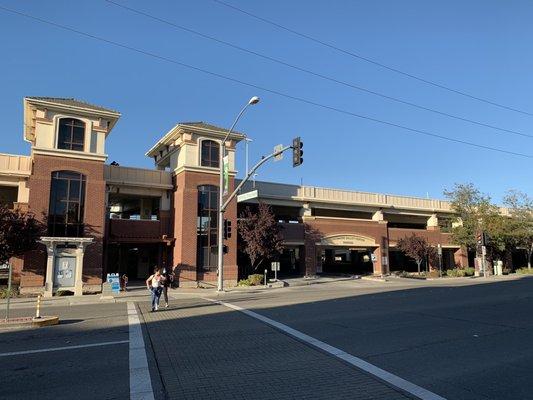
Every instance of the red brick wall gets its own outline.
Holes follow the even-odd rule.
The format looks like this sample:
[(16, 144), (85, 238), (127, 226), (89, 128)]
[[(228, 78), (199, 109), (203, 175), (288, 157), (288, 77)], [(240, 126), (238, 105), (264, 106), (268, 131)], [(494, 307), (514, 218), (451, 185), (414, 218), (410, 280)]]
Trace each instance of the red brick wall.
[[(388, 236), (386, 224), (375, 221), (355, 220), (348, 220), (323, 218), (315, 219), (310, 218), (305, 221), (313, 233), (316, 237), (313, 242), (319, 241), (321, 237), (325, 237), (340, 234), (351, 234), (365, 236), (374, 239), (376, 244), (379, 246), (374, 252), (376, 256), (376, 261), (374, 264), (374, 272), (377, 276), (388, 272), (386, 265), (382, 265), (382, 256), (387, 256), (386, 252), (382, 248), (382, 243)], [(306, 274), (313, 275), (316, 271), (316, 248), (306, 239)]]
[[(200, 281), (214, 282), (218, 279), (215, 271), (199, 271), (196, 266), (197, 243), (196, 236), (198, 193), (197, 187), (201, 185), (210, 185), (219, 186), (219, 176), (214, 174), (185, 171), (176, 176), (176, 188), (173, 201), (174, 213), (174, 235), (176, 239), (173, 255), (173, 262), (178, 268), (180, 284)], [(237, 254), (236, 250), (237, 240), (237, 213), (236, 200), (233, 200), (228, 207), (224, 217), (232, 221), (232, 237), (224, 243), (230, 248), (228, 252), (224, 257), (224, 280), (237, 281)], [(230, 178), (230, 192), (234, 187), (234, 179)]]
[[(66, 170), (74, 171), (84, 174), (87, 180), (84, 216), (84, 222), (86, 226), (85, 237), (94, 237), (94, 242), (86, 248), (84, 260), (83, 279), (85, 284), (100, 284), (102, 275), (102, 252), (103, 248), (102, 241), (104, 232), (105, 210), (105, 184), (103, 172), (103, 162), (41, 155), (33, 155), (33, 170), (28, 182), (29, 192), (28, 209), (44, 222), (49, 210), (51, 175), (53, 171)], [(39, 250), (26, 254), (21, 279), (21, 286), (42, 286), (44, 281), (46, 265), (46, 252), (43, 245)]]

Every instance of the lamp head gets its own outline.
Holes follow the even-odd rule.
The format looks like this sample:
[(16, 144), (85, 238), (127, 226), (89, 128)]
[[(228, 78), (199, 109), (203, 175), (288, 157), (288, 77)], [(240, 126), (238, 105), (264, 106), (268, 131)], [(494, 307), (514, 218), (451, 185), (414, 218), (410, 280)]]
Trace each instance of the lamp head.
[(260, 99), (259, 97), (255, 96), (254, 96), (249, 100), (248, 105), (254, 105), (258, 103), (259, 103)]

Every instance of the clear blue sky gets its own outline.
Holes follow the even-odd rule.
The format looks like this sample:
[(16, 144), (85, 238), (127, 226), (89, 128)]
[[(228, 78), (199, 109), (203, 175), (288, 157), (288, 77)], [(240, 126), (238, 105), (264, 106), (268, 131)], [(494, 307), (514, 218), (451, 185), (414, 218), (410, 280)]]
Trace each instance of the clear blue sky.
[[(22, 98), (27, 95), (73, 97), (121, 111), (122, 117), (106, 143), (109, 159), (128, 166), (150, 167), (154, 164), (143, 153), (179, 121), (204, 121), (228, 127), (239, 110), (252, 95), (261, 96), (261, 103), (248, 111), (237, 128), (253, 138), (250, 160), (256, 160), (278, 143), (288, 143), (299, 134), (305, 143), (304, 166), (292, 168), (289, 153), (283, 161), (269, 164), (259, 172), (259, 179), (330, 187), (442, 198), (442, 189), (451, 187), (454, 182), (472, 182), (499, 202), (506, 190), (512, 188), (533, 194), (533, 159), (500, 154), (423, 136), (308, 105), (223, 80), (57, 29), (0, 10), (1, 88), (0, 105), (2, 112), (1, 152), (27, 154), (30, 146), (22, 140)], [(533, 52), (533, 1), (505, 2), (494, 0), (429, 2), (425, 1), (260, 1), (224, 0), (243, 9), (386, 64), (472, 94), (533, 113)], [(290, 69), (186, 33), (101, 1), (32, 1), (0, 0), (1, 5), (218, 73), (334, 107), (442, 135), (533, 155), (533, 140), (462, 122), (371, 96)], [(434, 88), (341, 54), (252, 19), (209, 0), (147, 2), (134, 0), (123, 4), (290, 63), (376, 91), (453, 114), (533, 135), (533, 117), (507, 111)], [(244, 171), (244, 146), (238, 160), (239, 171)]]

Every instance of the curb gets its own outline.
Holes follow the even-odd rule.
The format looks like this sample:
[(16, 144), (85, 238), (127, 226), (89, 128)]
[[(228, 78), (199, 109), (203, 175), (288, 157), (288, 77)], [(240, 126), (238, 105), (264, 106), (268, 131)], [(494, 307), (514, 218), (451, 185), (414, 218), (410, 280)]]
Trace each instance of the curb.
[(55, 325), (59, 324), (59, 316), (45, 316), (40, 318), (30, 317), (14, 318), (7, 321), (0, 322), (0, 329), (4, 328), (32, 327), (35, 328)]

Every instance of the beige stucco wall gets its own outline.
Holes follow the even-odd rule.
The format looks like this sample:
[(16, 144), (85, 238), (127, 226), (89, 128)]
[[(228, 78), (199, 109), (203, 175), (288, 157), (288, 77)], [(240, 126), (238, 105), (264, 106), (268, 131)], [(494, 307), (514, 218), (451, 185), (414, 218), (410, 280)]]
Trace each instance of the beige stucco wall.
[[(81, 155), (83, 158), (83, 153), (99, 155), (105, 158), (105, 128), (100, 126), (101, 119), (93, 117), (81, 116), (74, 114), (63, 112), (46, 111), (39, 109), (36, 111), (35, 132), (35, 148), (41, 150), (52, 150), (55, 152), (63, 152), (64, 150), (57, 150), (58, 125), (60, 118), (76, 118), (86, 123), (85, 132), (84, 151)], [(96, 149), (91, 149), (91, 138), (96, 135)]]

